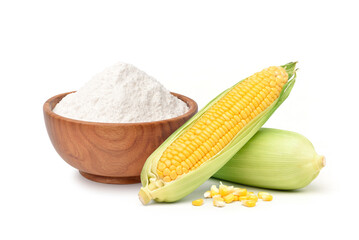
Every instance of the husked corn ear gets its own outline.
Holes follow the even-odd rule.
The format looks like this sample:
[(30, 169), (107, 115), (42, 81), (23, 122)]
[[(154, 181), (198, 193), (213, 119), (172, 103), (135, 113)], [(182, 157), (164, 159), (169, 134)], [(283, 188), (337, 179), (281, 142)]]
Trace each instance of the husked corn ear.
[(288, 79), (288, 75), (284, 68), (280, 67), (269, 67), (261, 72), (257, 73), (246, 79), (238, 84), (208, 110), (203, 115), (193, 126), (186, 131), (166, 148), (158, 162), (157, 169), (158, 176), (166, 182), (172, 181), (184, 174), (197, 168), (218, 153), (235, 137), (237, 133), (249, 123), (253, 119), (262, 112), (278, 98), (283, 87)]
[(317, 177), (320, 171), (325, 165), (325, 160), (324, 156), (318, 155), (315, 150), (311, 142), (303, 136), (297, 133), (278, 129), (262, 128), (235, 154), (229, 162), (213, 175), (215, 178), (252, 186), (272, 189), (289, 190), (301, 188), (306, 186)]
[(202, 199), (199, 199), (192, 201), (192, 205), (196, 206), (200, 206), (203, 205), (204, 200)]
[(161, 202), (170, 202), (175, 201), (189, 194), (217, 171), (252, 137), (287, 97), (295, 81), (295, 62), (282, 66), (270, 67), (245, 79), (224, 92), (217, 97), (168, 138), (146, 161), (141, 174), (142, 187), (139, 194), (141, 202), (146, 204), (152, 199)]

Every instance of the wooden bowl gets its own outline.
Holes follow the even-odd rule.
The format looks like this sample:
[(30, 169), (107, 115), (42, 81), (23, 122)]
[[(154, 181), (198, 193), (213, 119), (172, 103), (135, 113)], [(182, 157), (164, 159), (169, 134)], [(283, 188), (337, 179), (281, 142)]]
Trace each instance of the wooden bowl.
[(43, 107), (45, 122), (48, 134), (53, 145), (60, 156), (69, 164), (80, 171), (81, 175), (91, 180), (104, 183), (121, 184), (136, 183), (140, 182), (140, 173), (145, 162), (151, 153), (177, 129), (193, 116), (197, 112), (198, 107), (195, 101), (185, 96), (175, 93), (171, 93), (188, 104), (189, 111), (183, 115), (173, 118), (160, 121), (137, 123), (104, 123), (80, 121), (60, 116), (52, 111), (56, 104), (64, 97), (71, 92), (57, 95), (46, 101)]

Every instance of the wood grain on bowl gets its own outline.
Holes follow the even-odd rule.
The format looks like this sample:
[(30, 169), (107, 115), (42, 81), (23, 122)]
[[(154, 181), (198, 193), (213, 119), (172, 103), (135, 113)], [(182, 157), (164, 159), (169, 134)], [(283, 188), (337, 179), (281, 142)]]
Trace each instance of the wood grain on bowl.
[(52, 110), (59, 101), (69, 93), (65, 93), (53, 97), (46, 101), (43, 107), (45, 122), (48, 134), (53, 145), (60, 156), (69, 164), (80, 171), (83, 176), (96, 182), (123, 184), (140, 182), (140, 173), (145, 162), (149, 155), (176, 130), (194, 115), (198, 109), (196, 102), (189, 98), (179, 94), (173, 93), (172, 94), (188, 104), (190, 111), (178, 117), (160, 121), (141, 123), (102, 123), (81, 121), (68, 118), (55, 114)]

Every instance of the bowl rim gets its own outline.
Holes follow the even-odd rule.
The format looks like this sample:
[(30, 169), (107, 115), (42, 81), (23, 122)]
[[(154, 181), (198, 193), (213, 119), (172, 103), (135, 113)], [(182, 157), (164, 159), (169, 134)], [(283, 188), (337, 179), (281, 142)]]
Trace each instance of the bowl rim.
[(43, 108), (44, 113), (48, 115), (53, 118), (56, 118), (62, 120), (79, 124), (91, 125), (104, 126), (134, 126), (152, 125), (161, 124), (169, 122), (175, 122), (177, 121), (195, 114), (198, 110), (198, 106), (196, 102), (192, 99), (188, 97), (174, 92), (170, 92), (171, 94), (187, 104), (188, 108), (189, 108), (187, 112), (183, 114), (176, 117), (162, 120), (147, 122), (125, 123), (118, 123), (98, 122), (86, 121), (74, 119), (62, 116), (55, 113), (51, 107), (51, 103), (57, 98), (61, 97), (60, 102), (66, 95), (77, 92), (75, 91), (58, 94), (50, 98), (44, 103)]

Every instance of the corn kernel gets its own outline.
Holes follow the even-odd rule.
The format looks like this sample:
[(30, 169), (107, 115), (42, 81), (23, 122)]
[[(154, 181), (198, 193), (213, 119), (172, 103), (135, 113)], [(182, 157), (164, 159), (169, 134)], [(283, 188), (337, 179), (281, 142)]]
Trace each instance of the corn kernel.
[(168, 182), (172, 181), (171, 180), (171, 179), (169, 176), (165, 176), (163, 179), (163, 181)]
[(265, 194), (270, 194), (267, 192), (258, 192), (258, 198), (261, 199), (262, 199), (262, 195)]
[(238, 188), (234, 188), (233, 193), (234, 195), (241, 196), (245, 196), (247, 195), (247, 191), (246, 189)]
[(202, 199), (199, 199), (192, 201), (192, 205), (195, 206), (199, 206), (203, 205), (204, 200)]
[(238, 197), (239, 201), (241, 201), (248, 200), (248, 196), (240, 196)]
[(216, 185), (212, 185), (211, 188), (210, 192), (211, 190), (211, 195), (212, 197), (219, 194), (219, 190)]
[(271, 194), (262, 194), (262, 200), (265, 201), (272, 201), (273, 197)]
[(166, 167), (166, 165), (162, 162), (161, 161), (158, 165), (158, 169), (159, 171), (163, 171)]
[(256, 206), (256, 201), (250, 200), (244, 200), (243, 202), (242, 200), (242, 205), (246, 206), (247, 207), (252, 207)]
[(165, 176), (169, 176), (171, 172), (167, 167), (163, 172), (164, 177)]
[(226, 185), (224, 185), (221, 183), (220, 182), (219, 190), (219, 194), (223, 197), (229, 194), (233, 191), (233, 186), (230, 186), (230, 187)]
[(247, 194), (248, 200), (252, 200), (257, 202), (258, 200), (258, 199), (257, 195), (253, 194), (249, 194), (248, 196)]
[(211, 198), (211, 191), (206, 191), (204, 194), (204, 198)]
[(234, 195), (230, 193), (230, 194), (227, 195), (223, 197), (223, 198), (225, 202), (226, 203), (228, 203), (226, 204), (230, 203), (234, 201)]
[(214, 197), (213, 195), (213, 205), (217, 207), (224, 207), (225, 205), (224, 199), (219, 195), (215, 195)]

